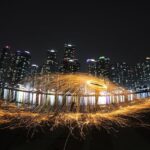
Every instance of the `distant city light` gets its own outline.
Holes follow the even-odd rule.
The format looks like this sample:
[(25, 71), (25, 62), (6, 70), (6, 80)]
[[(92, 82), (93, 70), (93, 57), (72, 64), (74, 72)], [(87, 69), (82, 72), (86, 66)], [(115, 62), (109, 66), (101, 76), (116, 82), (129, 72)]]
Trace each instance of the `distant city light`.
[(32, 64), (32, 67), (38, 67), (38, 65), (34, 64)]
[(146, 57), (147, 60), (150, 60), (150, 57)]
[(105, 57), (106, 56), (103, 56), (99, 57), (99, 59), (104, 59)]
[(23, 51), (26, 53), (30, 54), (30, 52), (28, 51)]
[(53, 53), (53, 52), (57, 52), (53, 49), (49, 50), (47, 50)]
[(87, 59), (87, 63), (90, 62), (96, 62), (96, 60), (94, 59)]
[(10, 49), (10, 46), (8, 45), (6, 45), (5, 48)]
[(68, 47), (72, 47), (72, 44), (68, 44)]
[(69, 62), (74, 62), (74, 60), (73, 59), (69, 59)]

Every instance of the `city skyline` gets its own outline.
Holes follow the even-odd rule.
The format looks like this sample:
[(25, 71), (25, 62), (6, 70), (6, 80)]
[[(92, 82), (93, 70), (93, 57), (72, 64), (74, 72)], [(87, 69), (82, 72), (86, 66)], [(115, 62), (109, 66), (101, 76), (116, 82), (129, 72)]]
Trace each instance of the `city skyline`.
[[(75, 2), (71, 3), (63, 2), (58, 3), (53, 1), (54, 2), (48, 2), (42, 3), (41, 1), (21, 3), (18, 0), (15, 4), (11, 2), (6, 0), (6, 1), (1, 2), (0, 11), (2, 15), (4, 11), (6, 14), (1, 16), (0, 32), (1, 34), (0, 41), (8, 41), (12, 47), (16, 47), (18, 49), (29, 49), (33, 55), (33, 63), (42, 63), (39, 58), (44, 59), (45, 54), (45, 50), (50, 48), (58, 50), (61, 57), (63, 53), (62, 46), (65, 42), (76, 44), (78, 51), (77, 55), (82, 64), (88, 58), (96, 58), (97, 55), (103, 55), (117, 61), (125, 61), (129, 63), (129, 64), (133, 64), (138, 61), (145, 57), (150, 55), (149, 48), (150, 50), (149, 37), (150, 30), (149, 27), (150, 23), (148, 17), (150, 13), (148, 7), (150, 6), (143, 3), (134, 3), (130, 2), (130, 5), (122, 2), (118, 3), (111, 2), (107, 3), (103, 2), (99, 3), (92, 3)], [(82, 66), (84, 70), (84, 65)]]
[[(14, 54), (11, 50), (11, 47), (8, 45), (4, 46), (1, 50), (0, 57), (0, 81), (3, 86), (8, 83), (9, 85), (13, 85), (13, 86), (17, 84), (22, 80), (27, 77), (34, 76), (37, 74), (41, 74), (42, 75), (46, 74), (61, 73), (65, 74), (69, 73), (73, 74), (74, 73), (84, 72), (81, 68), (82, 64), (83, 65), (76, 55), (77, 51), (76, 46), (69, 43), (68, 44), (64, 44), (64, 53), (61, 59), (57, 57), (59, 52), (53, 49), (49, 50), (48, 49), (46, 54), (45, 59), (42, 60), (42, 65), (32, 63), (32, 54), (28, 51), (27, 50), (23, 51), (17, 50)], [(146, 57), (144, 60), (133, 65), (129, 65), (128, 63), (124, 62), (113, 62), (109, 57), (105, 56), (100, 56), (96, 59), (94, 58), (90, 58), (85, 61), (86, 65), (84, 66), (86, 70), (85, 72), (91, 75), (101, 78), (108, 79), (112, 82), (121, 86), (128, 88), (128, 89), (137, 90), (144, 88), (149, 88), (150, 78), (149, 79), (150, 71), (150, 57)]]
[(81, 68), (82, 70), (80, 71), (86, 72), (87, 70), (86, 64), (88, 59), (91, 59), (96, 60), (100, 57), (108, 57), (111, 61), (115, 63), (119, 62), (122, 63), (124, 62), (131, 66), (133, 66), (137, 63), (141, 63), (142, 62), (146, 59), (149, 59), (150, 57), (150, 55), (145, 55), (144, 57), (140, 57), (135, 61), (131, 63), (129, 63), (131, 62), (127, 60), (129, 59), (123, 60), (125, 59), (118, 61), (120, 60), (118, 60), (114, 57), (115, 58), (111, 57), (110, 57), (107, 55), (102, 55), (100, 52), (97, 56), (93, 57), (86, 57), (87, 52), (85, 55), (85, 59), (83, 60), (79, 59), (80, 57), (80, 52), (77, 48), (78, 46), (70, 42), (69, 43), (65, 42), (63, 44), (63, 45), (62, 45), (60, 50), (54, 48), (50, 48), (50, 47), (45, 49), (38, 54), (41, 54), (40, 61), (36, 63), (34, 60), (34, 53), (32, 53), (32, 50), (28, 48), (24, 49), (24, 48), (17, 49), (16, 47), (12, 46), (14, 44), (9, 44), (11, 43), (4, 41), (6, 42), (0, 42), (1, 43), (0, 48), (1, 51), (4, 47), (9, 47), (11, 51), (11, 53), (15, 53), (17, 51), (26, 51), (30, 52), (31, 56), (31, 63), (33, 64), (37, 64), (35, 65), (41, 66), (43, 65), (43, 61), (46, 59), (47, 55), (47, 51), (51, 51), (52, 50), (56, 51), (57, 55), (58, 62), (60, 62), (64, 55), (64, 47), (62, 46), (67, 44), (70, 45), (71, 45), (76, 47), (76, 51), (75, 55), (81, 63), (82, 64)]

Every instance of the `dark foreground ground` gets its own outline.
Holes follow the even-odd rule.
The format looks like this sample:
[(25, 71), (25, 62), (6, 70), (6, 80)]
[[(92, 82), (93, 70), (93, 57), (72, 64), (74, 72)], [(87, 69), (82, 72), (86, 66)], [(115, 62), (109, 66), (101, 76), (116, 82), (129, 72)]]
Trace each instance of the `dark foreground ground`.
[[(108, 150), (141, 150), (150, 150), (150, 128), (142, 127), (134, 127), (130, 128), (126, 127), (127, 128), (115, 128), (119, 131), (116, 132), (112, 131), (108, 134), (104, 129), (98, 130), (94, 128), (90, 128), (85, 139), (80, 139), (82, 138), (70, 136), (67, 143), (66, 148), (66, 150)], [(6, 129), (1, 129), (0, 132), (0, 150), (62, 150), (64, 149), (64, 145), (68, 134), (68, 130), (62, 127), (52, 132), (48, 132), (46, 129), (44, 133), (40, 131), (37, 133), (31, 138), (31, 134), (27, 135), (27, 130), (23, 129), (12, 129), (14, 130)], [(150, 114), (146, 114), (146, 123), (148, 119), (149, 121), (149, 116)]]

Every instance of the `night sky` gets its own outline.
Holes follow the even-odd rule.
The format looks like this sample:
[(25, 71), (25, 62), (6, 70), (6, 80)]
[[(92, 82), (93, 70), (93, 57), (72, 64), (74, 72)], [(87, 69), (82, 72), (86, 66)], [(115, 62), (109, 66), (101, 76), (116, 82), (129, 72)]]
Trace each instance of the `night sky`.
[(125, 61), (131, 64), (133, 64), (140, 60), (144, 59), (146, 56), (150, 56), (150, 5), (141, 2), (139, 3), (117, 3), (99, 2), (95, 3), (92, 1), (89, 3), (86, 1), (79, 2), (70, 0), (71, 1), (51, 1), (37, 0), (33, 2), (25, 0), (4, 0), (0, 2), (0, 39), (1, 45), (6, 42), (10, 44), (13, 48), (25, 50), (30, 50), (32, 55), (32, 63), (42, 64), (46, 54), (46, 49), (56, 49), (58, 52), (59, 61), (62, 57), (64, 49), (63, 47), (65, 42), (75, 44), (77, 48), (76, 56), (82, 63), (82, 70), (84, 70), (85, 64), (83, 64), (87, 58), (97, 58), (102, 55), (110, 57), (112, 61)]

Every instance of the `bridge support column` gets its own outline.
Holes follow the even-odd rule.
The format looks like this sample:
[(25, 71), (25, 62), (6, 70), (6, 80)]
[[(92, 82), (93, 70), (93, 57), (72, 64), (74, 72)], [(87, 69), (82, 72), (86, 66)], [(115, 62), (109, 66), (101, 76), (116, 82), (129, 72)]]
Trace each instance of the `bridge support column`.
[(62, 106), (62, 110), (65, 111), (66, 111), (66, 95), (63, 95)]
[(38, 106), (39, 94), (39, 92), (37, 92), (36, 95), (36, 104), (34, 105)]
[(55, 94), (55, 100), (54, 107), (54, 111), (58, 111), (58, 96), (59, 95)]
[(98, 95), (96, 95), (95, 98), (95, 111), (99, 110), (98, 109)]
[(79, 114), (80, 110), (80, 96), (76, 96), (77, 100), (76, 98), (77, 104), (77, 111)]
[(125, 102), (128, 102), (128, 93), (125, 93), (124, 97), (125, 95)]

